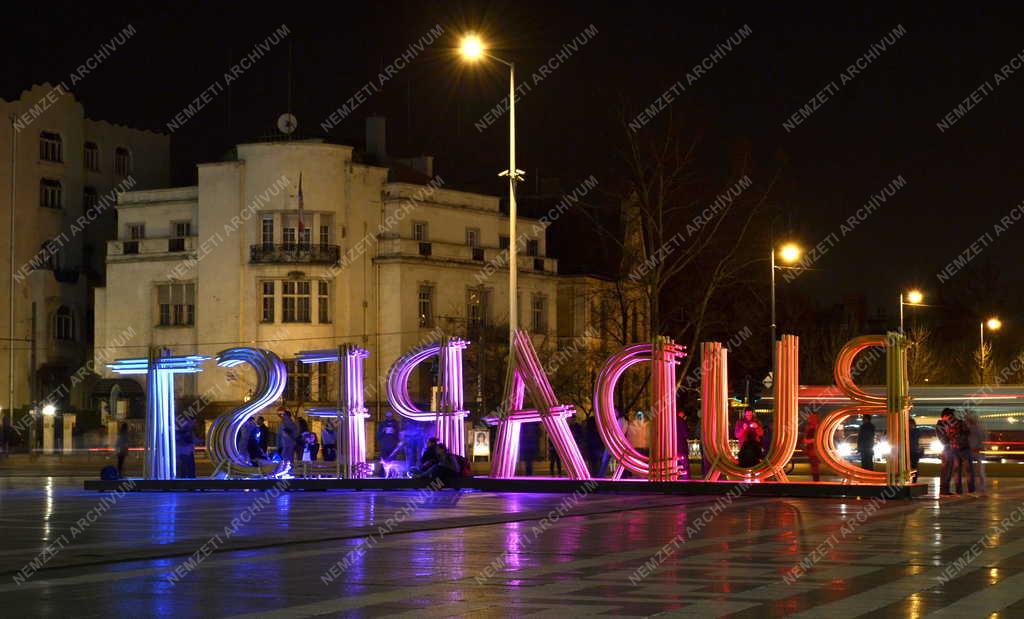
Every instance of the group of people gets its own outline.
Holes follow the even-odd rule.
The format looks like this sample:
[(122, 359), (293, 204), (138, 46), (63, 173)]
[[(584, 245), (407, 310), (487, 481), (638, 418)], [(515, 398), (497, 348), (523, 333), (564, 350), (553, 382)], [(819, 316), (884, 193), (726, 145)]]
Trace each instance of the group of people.
[(444, 444), (438, 441), (436, 437), (432, 437), (427, 440), (427, 445), (420, 458), (418, 465), (410, 466), (409, 472), (411, 476), (426, 478), (434, 482), (439, 482), (444, 485), (450, 485), (453, 480), (460, 477), (472, 475), (468, 461), (463, 456), (450, 452)]
[(986, 482), (985, 470), (981, 462), (980, 455), (986, 432), (980, 420), (974, 412), (968, 411), (959, 416), (953, 408), (946, 408), (941, 412), (940, 419), (935, 425), (936, 436), (942, 445), (942, 463), (940, 471), (940, 495), (952, 495), (951, 484), (955, 474), (957, 494), (964, 494), (963, 476), (967, 475), (967, 492), (984, 491)]
[[(334, 460), (337, 455), (337, 441), (336, 430), (333, 420), (326, 421), (319, 437), (311, 429), (306, 419), (300, 417), (294, 419), (291, 412), (285, 409), (278, 410), (280, 421), (276, 437), (277, 459), (282, 462), (288, 462), (294, 471), (296, 458), (302, 467), (298, 472), (303, 475), (310, 475), (312, 467), (312, 463), (316, 462), (322, 450), (322, 459), (329, 462)], [(260, 416), (255, 419), (249, 417), (239, 434), (239, 451), (247, 456), (252, 466), (258, 466), (272, 461), (269, 450), (269, 444), (272, 433), (264, 417)]]

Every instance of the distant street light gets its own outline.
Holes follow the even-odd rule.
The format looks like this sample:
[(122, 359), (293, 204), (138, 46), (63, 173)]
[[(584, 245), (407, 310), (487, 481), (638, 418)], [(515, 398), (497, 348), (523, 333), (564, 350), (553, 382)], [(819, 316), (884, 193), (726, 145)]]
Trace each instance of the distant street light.
[(52, 404), (47, 404), (43, 406), (42, 411), (43, 416), (51, 417), (55, 416), (57, 411), (56, 407)]
[(776, 326), (776, 280), (775, 273), (777, 268), (787, 268), (776, 265), (776, 252), (778, 253), (780, 261), (787, 265), (791, 265), (797, 262), (800, 258), (803, 252), (799, 245), (790, 242), (784, 244), (777, 249), (773, 247), (770, 255), (771, 271), (770, 304), (771, 318), (771, 349), (772, 366), (770, 370), (773, 374), (775, 370)]
[(923, 301), (923, 294), (920, 290), (915, 289), (908, 291), (905, 295), (901, 292), (899, 299), (900, 303), (899, 310), (899, 330), (900, 334), (904, 334), (904, 305), (920, 305)]
[(997, 331), (1001, 328), (1002, 324), (1001, 320), (996, 317), (992, 317), (985, 321), (979, 324), (979, 329), (980, 341), (979, 360), (981, 383), (983, 386), (985, 383), (985, 370), (986, 360), (984, 335), (986, 327), (992, 332)]

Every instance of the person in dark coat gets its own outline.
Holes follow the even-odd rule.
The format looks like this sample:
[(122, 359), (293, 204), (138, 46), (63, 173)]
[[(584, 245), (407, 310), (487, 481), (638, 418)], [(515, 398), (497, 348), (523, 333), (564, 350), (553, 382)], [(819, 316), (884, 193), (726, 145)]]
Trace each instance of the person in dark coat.
[(432, 465), (424, 472), (424, 476), (434, 481), (439, 481), (445, 485), (450, 485), (451, 481), (461, 476), (461, 468), (460, 463), (456, 457), (448, 451), (446, 447), (441, 443), (436, 443), (435, 454), (436, 459)]
[(678, 456), (680, 476), (681, 479), (690, 479), (689, 446), (690, 433), (685, 410), (679, 410), (677, 415), (676, 426), (677, 456)]
[(605, 447), (600, 435), (598, 427), (596, 415), (592, 413), (586, 420), (584, 427), (584, 436), (585, 452), (592, 477), (599, 478), (605, 476), (605, 471), (601, 469), (602, 458)]
[(524, 476), (533, 476), (533, 464), (538, 455), (539, 449), (539, 424), (535, 423), (522, 423), (520, 431), (520, 458), (524, 464)]
[(395, 458), (395, 451), (397, 450), (400, 440), (400, 427), (398, 422), (394, 418), (391, 410), (385, 412), (384, 419), (379, 425), (377, 429), (377, 439), (381, 460), (391, 460)]
[(293, 420), (291, 412), (283, 409), (280, 413), (282, 419), (279, 428), (277, 447), (281, 462), (288, 462), (294, 469), (294, 458), (296, 445), (300, 435), (299, 428)]
[(968, 475), (968, 493), (975, 493), (975, 480), (973, 466), (973, 457), (970, 447), (970, 432), (963, 420), (954, 418), (946, 427), (949, 443), (953, 449), (952, 453), (951, 468), (956, 480), (956, 494), (964, 494), (963, 475), (965, 468)]
[(861, 467), (867, 470), (873, 470), (873, 456), (875, 431), (875, 427), (872, 422), (870, 415), (863, 415), (862, 419), (862, 423), (858, 432), (857, 443), (858, 450), (861, 458)]
[(129, 427), (126, 422), (122, 422), (119, 426), (118, 432), (116, 440), (115, 450), (117, 458), (117, 471), (119, 477), (124, 477), (124, 463), (128, 453)]
[(177, 477), (182, 478), (195, 478), (196, 474), (194, 446), (195, 448), (195, 420), (191, 418), (180, 418), (175, 433), (177, 468)]
[(738, 465), (747, 468), (756, 466), (763, 458), (761, 443), (763, 436), (763, 428), (761, 424), (756, 418), (752, 409), (746, 409), (742, 417), (738, 420), (734, 430), (735, 437), (739, 442)]
[(335, 426), (333, 420), (327, 419), (321, 432), (321, 441), (323, 448), (324, 461), (331, 462), (335, 460), (336, 454), (337, 436)]
[(919, 476), (919, 462), (923, 454), (923, 449), (920, 444), (922, 433), (915, 420), (911, 417), (909, 420), (909, 453), (910, 463), (912, 470), (912, 482), (917, 483)]
[(248, 457), (252, 466), (259, 466), (268, 459), (266, 452), (263, 446), (265, 439), (263, 436), (263, 429), (266, 425), (258, 423), (249, 428), (246, 444), (246, 449)]
[(939, 420), (935, 426), (936, 437), (942, 445), (943, 449), (941, 456), (940, 481), (940, 495), (947, 495), (952, 494), (950, 488), (951, 483), (952, 463), (954, 447), (950, 444), (949, 437), (948, 426), (955, 421), (955, 411), (951, 408), (946, 408), (941, 411)]
[(257, 425), (260, 430), (260, 448), (265, 458), (268, 451), (269, 442), (272, 433), (270, 429), (267, 425), (264, 417), (260, 416), (257, 420)]
[(820, 422), (818, 413), (812, 412), (808, 417), (805, 426), (802, 438), (802, 442), (805, 454), (808, 460), (813, 481), (820, 481), (820, 456), (817, 450), (816, 441), (816, 435)]

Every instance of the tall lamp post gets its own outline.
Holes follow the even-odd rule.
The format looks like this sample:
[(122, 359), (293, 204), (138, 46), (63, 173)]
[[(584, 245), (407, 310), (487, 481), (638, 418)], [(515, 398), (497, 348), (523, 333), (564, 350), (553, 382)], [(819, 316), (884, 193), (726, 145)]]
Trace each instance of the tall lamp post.
[(515, 153), (515, 64), (497, 57), (487, 51), (482, 40), (477, 35), (467, 35), (461, 40), (460, 53), (464, 59), (472, 63), (486, 57), (509, 67), (509, 168), (498, 176), (508, 176), (509, 213), (509, 355), (514, 349), (514, 340), (518, 322), (517, 291), (518, 268), (517, 263), (517, 240), (516, 231), (517, 209), (515, 195), (515, 183), (523, 179), (523, 171), (516, 168)]
[(908, 291), (905, 295), (902, 292), (899, 297), (899, 331), (901, 335), (905, 334), (904, 325), (904, 305), (920, 305), (923, 301), (923, 293), (916, 289)]
[(979, 358), (980, 382), (983, 386), (985, 383), (985, 372), (986, 358), (984, 345), (985, 341), (984, 335), (986, 328), (992, 331), (996, 331), (1000, 329), (1002, 325), (1001, 320), (996, 317), (992, 317), (985, 321), (981, 322), (979, 326), (980, 343)]
[(770, 303), (771, 321), (770, 333), (771, 341), (772, 377), (774, 382), (774, 376), (776, 356), (776, 278), (775, 274), (777, 269), (792, 267), (776, 265), (776, 252), (781, 262), (788, 266), (797, 262), (802, 254), (802, 249), (794, 243), (786, 243), (776, 249), (773, 245), (770, 257), (771, 269)]

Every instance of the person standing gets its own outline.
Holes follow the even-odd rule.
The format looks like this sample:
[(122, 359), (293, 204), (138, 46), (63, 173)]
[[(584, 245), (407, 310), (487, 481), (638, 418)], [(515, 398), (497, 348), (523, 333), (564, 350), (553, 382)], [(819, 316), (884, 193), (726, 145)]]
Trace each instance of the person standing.
[(986, 489), (986, 484), (987, 480), (985, 471), (984, 462), (981, 451), (982, 451), (987, 434), (987, 430), (976, 413), (970, 411), (965, 414), (965, 422), (969, 438), (969, 445), (973, 461), (973, 471), (978, 491), (984, 493)]
[(264, 417), (260, 416), (257, 420), (257, 425), (260, 429), (259, 440), (259, 447), (265, 458), (268, 451), (269, 441), (272, 433), (270, 429), (267, 425)]
[(650, 426), (643, 411), (637, 411), (633, 419), (628, 422), (627, 429), (627, 436), (630, 442), (637, 451), (643, 455), (649, 455), (649, 446), (650, 438), (649, 434)]
[(935, 426), (936, 436), (942, 445), (940, 477), (940, 495), (948, 495), (952, 494), (950, 488), (951, 482), (953, 451), (953, 447), (950, 443), (949, 436), (949, 426), (954, 422), (955, 418), (954, 410), (951, 408), (946, 408), (941, 411), (939, 420)]
[(336, 456), (336, 433), (333, 420), (328, 419), (325, 424), (321, 432), (321, 441), (323, 445), (324, 460), (328, 462), (333, 462)]
[(283, 408), (280, 413), (281, 417), (281, 422), (279, 426), (278, 439), (278, 451), (281, 462), (286, 462), (294, 468), (294, 457), (296, 444), (300, 434), (299, 428), (293, 420), (291, 412)]
[(738, 420), (734, 430), (734, 435), (740, 445), (738, 455), (738, 463), (740, 467), (748, 468), (756, 466), (763, 458), (761, 443), (763, 436), (763, 429), (760, 422), (756, 418), (752, 409), (747, 408), (744, 412), (742, 417)]
[(533, 465), (534, 461), (537, 457), (539, 449), (539, 423), (522, 423), (520, 431), (520, 457), (524, 464), (524, 476), (533, 476)]
[(857, 445), (861, 460), (861, 467), (869, 471), (873, 471), (873, 466), (875, 427), (872, 422), (870, 415), (863, 415), (861, 424), (857, 438)]
[(195, 420), (192, 418), (183, 418), (179, 419), (175, 435), (177, 466), (177, 477), (182, 478), (195, 478), (196, 474), (194, 449), (195, 445)]
[(975, 493), (975, 480), (973, 466), (973, 459), (970, 444), (970, 433), (965, 423), (961, 420), (955, 419), (946, 426), (950, 444), (953, 449), (951, 464), (952, 470), (956, 476), (956, 494), (964, 494), (963, 476), (965, 468), (968, 475), (968, 493)]
[(554, 443), (548, 435), (546, 441), (547, 445), (549, 468), (549, 475), (561, 477), (562, 475), (562, 464), (560, 455)]
[(384, 412), (384, 418), (377, 428), (377, 438), (380, 454), (380, 459), (389, 461), (395, 458), (394, 452), (397, 450), (400, 440), (400, 427), (397, 421), (394, 419), (392, 411), (389, 410)]
[(128, 448), (129, 428), (127, 422), (122, 422), (119, 426), (116, 441), (115, 450), (117, 458), (117, 471), (119, 477), (124, 477), (124, 463), (128, 453)]
[(603, 477), (605, 473), (601, 467), (604, 448), (604, 444), (601, 438), (597, 423), (597, 419), (595, 414), (590, 414), (587, 418), (585, 423), (584, 430), (586, 450), (591, 476), (595, 478)]
[(912, 470), (911, 482), (916, 483), (919, 478), (919, 462), (923, 453), (920, 443), (921, 437), (921, 430), (914, 419), (910, 417), (909, 422), (909, 451), (910, 463)]
[(690, 433), (685, 410), (679, 410), (677, 414), (676, 427), (677, 454), (679, 465), (680, 479), (690, 480), (689, 445)]
[(810, 413), (805, 424), (802, 440), (805, 454), (808, 460), (813, 481), (820, 481), (820, 456), (817, 450), (816, 439), (817, 431), (820, 423), (818, 413)]

